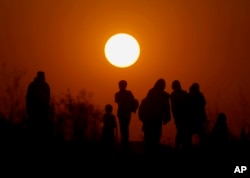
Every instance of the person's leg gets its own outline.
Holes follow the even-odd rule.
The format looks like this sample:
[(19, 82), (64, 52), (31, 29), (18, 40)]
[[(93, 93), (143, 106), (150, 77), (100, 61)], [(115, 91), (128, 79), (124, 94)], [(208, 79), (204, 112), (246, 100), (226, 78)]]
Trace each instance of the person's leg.
[(144, 130), (144, 149), (145, 153), (147, 156), (151, 156), (155, 153), (155, 149), (154, 149), (156, 144), (155, 141), (156, 143), (153, 131), (151, 127), (150, 126), (148, 127)]
[(182, 139), (183, 149), (188, 150), (190, 150), (192, 146), (192, 133), (189, 127), (185, 126), (183, 126), (182, 129), (181, 135)]
[(176, 133), (175, 142), (175, 147), (176, 149), (180, 149), (181, 145), (181, 137), (180, 130), (177, 129)]
[(126, 149), (128, 148), (129, 131), (129, 122), (128, 122), (126, 117), (120, 117), (120, 127), (121, 141), (122, 147)]
[(182, 134), (183, 130), (181, 126), (181, 124), (176, 124), (176, 132), (175, 143), (175, 147), (176, 149), (180, 149), (182, 147), (183, 141), (183, 137), (182, 139), (183, 135), (183, 132)]
[(202, 126), (200, 129), (198, 134), (199, 138), (199, 143), (201, 147), (204, 147), (206, 143), (206, 139), (205, 128)]

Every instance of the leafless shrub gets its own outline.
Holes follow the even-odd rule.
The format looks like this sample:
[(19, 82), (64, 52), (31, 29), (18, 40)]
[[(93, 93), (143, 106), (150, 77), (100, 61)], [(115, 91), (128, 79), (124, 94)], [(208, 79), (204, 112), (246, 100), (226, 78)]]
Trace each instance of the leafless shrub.
[(25, 105), (24, 107), (25, 99), (21, 81), (26, 72), (25, 71), (14, 66), (12, 68), (8, 66), (6, 62), (5, 62), (1, 64), (0, 69), (0, 75), (2, 83), (2, 92), (0, 100), (1, 109), (3, 113), (9, 121), (19, 123), (25, 117)]
[(63, 122), (66, 120), (70, 120), (66, 122), (69, 123), (73, 123), (73, 128), (71, 125), (71, 129), (73, 129), (74, 137), (75, 137), (79, 140), (88, 141), (98, 141), (100, 138), (101, 129), (102, 117), (102, 111), (93, 104), (91, 103), (90, 98), (88, 94), (85, 90), (81, 90), (77, 96), (75, 97), (74, 98), (68, 89), (59, 100), (58, 102), (54, 102), (55, 111), (55, 115), (57, 122), (58, 123)]

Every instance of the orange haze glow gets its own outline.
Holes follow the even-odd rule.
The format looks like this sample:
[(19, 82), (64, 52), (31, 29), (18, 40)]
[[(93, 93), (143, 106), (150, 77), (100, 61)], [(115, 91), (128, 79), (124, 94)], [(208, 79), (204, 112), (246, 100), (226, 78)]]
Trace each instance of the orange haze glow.
[[(214, 120), (213, 113), (224, 112), (228, 115), (228, 121), (229, 127), (235, 134), (239, 133), (240, 128), (244, 126), (243, 119), (248, 118), (248, 125), (250, 117), (249, 111), (250, 91), (250, 0), (229, 1), (207, 0), (203, 1), (197, 0), (178, 1), (156, 0), (152, 1), (134, 0), (121, 1), (113, 0), (100, 1), (84, 0), (74, 0), (70, 1), (60, 0), (27, 0), (23, 1), (17, 0), (1, 0), (0, 5), (0, 60), (12, 66), (16, 66), (27, 71), (23, 81), (24, 90), (33, 78), (38, 70), (44, 70), (53, 95), (58, 96), (69, 88), (74, 95), (84, 88), (93, 94), (92, 102), (104, 109), (105, 104), (110, 103), (116, 108), (114, 101), (114, 94), (118, 89), (118, 81), (122, 79), (127, 80), (129, 89), (139, 101), (143, 98), (158, 78), (165, 78), (167, 85), (166, 92), (171, 92), (171, 82), (176, 79), (180, 80), (183, 87), (186, 91), (193, 82), (199, 82), (201, 89), (207, 100), (207, 110), (210, 114), (210, 120)], [(121, 32), (131, 34), (139, 41), (141, 50), (139, 59), (133, 66), (123, 69), (112, 66), (105, 58), (103, 48), (108, 38), (114, 34)], [(142, 139), (141, 124), (137, 117), (137, 114), (133, 114), (130, 127), (131, 131), (131, 140)], [(172, 121), (164, 127), (163, 142), (173, 142), (175, 128)]]

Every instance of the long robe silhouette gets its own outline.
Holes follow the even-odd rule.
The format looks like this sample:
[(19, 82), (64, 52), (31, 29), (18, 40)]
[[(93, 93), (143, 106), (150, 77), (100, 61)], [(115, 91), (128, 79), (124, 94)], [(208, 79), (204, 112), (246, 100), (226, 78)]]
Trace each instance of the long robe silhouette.
[(28, 127), (31, 132), (31, 136), (37, 141), (43, 139), (48, 138), (50, 130), (49, 118), (50, 102), (50, 88), (48, 84), (45, 79), (45, 75), (43, 71), (39, 71), (36, 76), (34, 80), (30, 83), (27, 90), (26, 99), (26, 109), (28, 117)]
[(176, 134), (175, 145), (177, 149), (182, 148), (186, 148), (184, 149), (191, 147), (192, 143), (191, 123), (190, 117), (189, 104), (189, 97), (187, 92), (181, 88), (181, 83), (177, 80), (176, 80), (172, 82), (172, 87), (173, 91), (170, 96), (171, 106), (172, 112), (174, 119), (177, 131)]
[(169, 97), (171, 96), (166, 92), (164, 90), (166, 85), (164, 79), (158, 79), (153, 88), (150, 89), (147, 95), (143, 100), (139, 108), (139, 117), (143, 124), (144, 139), (145, 147), (146, 151), (154, 151), (158, 148), (160, 143), (160, 139), (162, 135), (162, 125), (167, 123), (171, 119), (170, 108)]

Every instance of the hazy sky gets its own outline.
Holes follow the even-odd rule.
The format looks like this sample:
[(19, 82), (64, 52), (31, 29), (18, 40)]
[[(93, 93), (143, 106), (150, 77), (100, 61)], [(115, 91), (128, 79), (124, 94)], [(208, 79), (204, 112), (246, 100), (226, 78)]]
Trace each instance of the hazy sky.
[[(250, 101), (250, 53), (250, 0), (146, 0), (57, 0), (0, 0), (0, 60), (6, 62), (11, 66), (15, 66), (27, 72), (23, 81), (24, 88), (32, 80), (38, 70), (44, 70), (54, 96), (56, 96), (70, 88), (73, 94), (84, 88), (93, 94), (92, 102), (102, 107), (107, 103), (114, 104), (114, 94), (118, 89), (118, 80), (123, 79), (128, 80), (128, 89), (132, 90), (136, 98), (140, 101), (159, 77), (164, 78), (167, 83), (167, 92), (171, 92), (171, 81), (178, 79), (186, 91), (193, 82), (199, 82), (202, 91), (207, 99), (207, 109), (212, 111), (225, 112), (229, 118), (230, 129), (237, 131), (242, 126), (241, 121), (244, 115), (239, 94), (243, 94), (245, 100)], [(121, 69), (114, 67), (104, 58), (104, 44), (110, 36), (121, 32), (128, 33), (134, 36), (140, 44), (141, 50), (140, 58), (132, 67)], [(135, 113), (131, 125), (132, 138), (139, 138), (142, 133), (134, 131), (141, 128)], [(167, 137), (169, 128), (173, 132), (173, 122), (164, 127)], [(250, 108), (245, 104), (248, 112)]]

